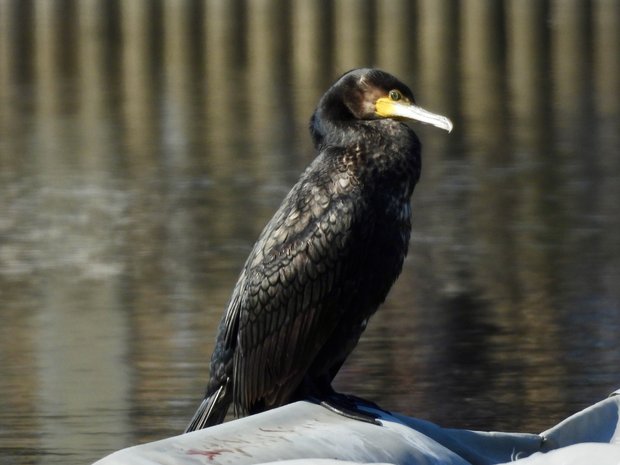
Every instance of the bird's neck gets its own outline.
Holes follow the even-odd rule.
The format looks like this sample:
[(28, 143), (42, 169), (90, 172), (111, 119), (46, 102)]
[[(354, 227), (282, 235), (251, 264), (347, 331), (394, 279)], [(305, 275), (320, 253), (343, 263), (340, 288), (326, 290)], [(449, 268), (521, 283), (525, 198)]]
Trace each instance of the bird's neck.
[(314, 146), (319, 151), (327, 147), (345, 147), (354, 145), (365, 144), (369, 139), (369, 134), (374, 132), (372, 128), (369, 120), (341, 119), (324, 118), (319, 112), (314, 114), (310, 124), (310, 130)]

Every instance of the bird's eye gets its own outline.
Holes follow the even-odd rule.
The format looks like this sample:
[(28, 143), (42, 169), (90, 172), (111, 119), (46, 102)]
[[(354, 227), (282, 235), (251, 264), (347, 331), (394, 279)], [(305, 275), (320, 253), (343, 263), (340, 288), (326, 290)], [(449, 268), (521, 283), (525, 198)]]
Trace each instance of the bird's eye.
[(401, 99), (402, 98), (402, 94), (397, 90), (391, 90), (389, 93), (389, 98), (394, 101), (397, 101)]

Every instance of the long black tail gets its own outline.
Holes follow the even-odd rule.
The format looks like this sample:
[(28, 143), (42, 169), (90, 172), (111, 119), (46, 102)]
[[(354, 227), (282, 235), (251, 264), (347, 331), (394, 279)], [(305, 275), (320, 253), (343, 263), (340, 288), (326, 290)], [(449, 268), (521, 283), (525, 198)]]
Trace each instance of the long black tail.
[(218, 388), (213, 394), (206, 396), (200, 405), (186, 429), (185, 433), (201, 429), (222, 423), (224, 420), (232, 399), (232, 391), (229, 380)]

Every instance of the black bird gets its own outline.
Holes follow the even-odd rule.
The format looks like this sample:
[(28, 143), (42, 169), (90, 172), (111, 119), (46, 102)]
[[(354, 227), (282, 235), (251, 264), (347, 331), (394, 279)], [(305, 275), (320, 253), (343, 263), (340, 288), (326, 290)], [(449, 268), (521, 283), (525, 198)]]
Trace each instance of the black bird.
[(261, 234), (244, 266), (220, 325), (210, 365), (210, 378), (204, 399), (187, 428), (187, 432), (222, 423), (231, 404), (237, 415), (253, 414), (304, 398), (323, 400), (338, 399), (330, 384), (344, 361), (355, 346), (369, 319), (383, 301), (400, 272), (407, 252), (410, 234), (410, 199), (421, 170), (420, 143), (415, 132), (401, 120), (417, 120), (450, 131), (453, 124), (446, 118), (426, 111), (415, 105), (411, 90), (390, 74), (376, 69), (357, 69), (344, 74), (322, 97), (310, 121), (310, 132), (318, 155), (301, 176)]

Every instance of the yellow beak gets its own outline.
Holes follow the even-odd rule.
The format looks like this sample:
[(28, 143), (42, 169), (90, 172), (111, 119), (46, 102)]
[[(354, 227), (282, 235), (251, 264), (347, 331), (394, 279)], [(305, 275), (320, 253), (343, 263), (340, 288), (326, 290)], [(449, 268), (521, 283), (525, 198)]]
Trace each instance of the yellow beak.
[(430, 112), (412, 103), (405, 100), (394, 101), (388, 97), (381, 97), (376, 102), (375, 114), (384, 118), (402, 118), (426, 123), (445, 130), (451, 132), (453, 128), (453, 124), (447, 117)]

